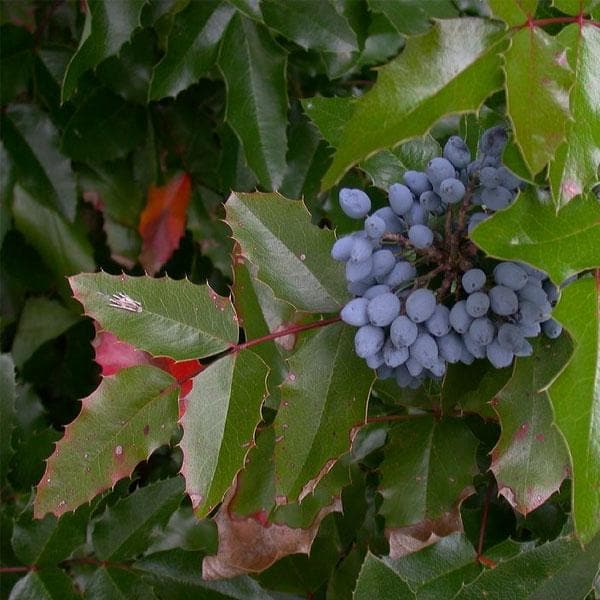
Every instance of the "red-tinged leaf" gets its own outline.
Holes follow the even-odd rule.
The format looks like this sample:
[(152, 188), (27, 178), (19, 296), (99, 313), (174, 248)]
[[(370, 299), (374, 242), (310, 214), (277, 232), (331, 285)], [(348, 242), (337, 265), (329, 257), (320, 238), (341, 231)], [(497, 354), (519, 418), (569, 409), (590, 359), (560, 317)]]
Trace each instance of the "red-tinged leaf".
[(39, 518), (49, 512), (59, 516), (90, 500), (99, 493), (113, 486), (119, 480), (130, 475), (137, 464), (148, 457), (156, 448), (169, 442), (177, 423), (177, 382), (168, 374), (151, 365), (141, 365), (124, 369), (112, 376), (104, 378), (98, 388), (89, 396), (83, 399), (81, 411), (77, 418), (65, 428), (64, 437), (57, 443), (53, 455), (48, 459), (45, 472), (38, 486), (34, 507), (34, 517)]
[(92, 343), (95, 350), (95, 361), (99, 364), (103, 376), (113, 375), (123, 369), (138, 365), (153, 365), (172, 375), (180, 385), (179, 397), (182, 401), (192, 389), (192, 378), (205, 368), (197, 359), (177, 361), (167, 357), (152, 357), (149, 353), (145, 352), (126, 342), (121, 341), (113, 334), (107, 331), (98, 331)]
[(140, 218), (139, 231), (142, 237), (142, 250), (140, 256), (140, 262), (149, 274), (155, 274), (170, 257), (177, 248), (185, 230), (186, 214), (191, 195), (191, 178), (186, 172), (172, 178), (165, 186), (159, 187), (151, 186), (148, 192), (148, 202)]
[(263, 571), (282, 557), (292, 554), (308, 554), (321, 522), (329, 513), (341, 510), (341, 502), (338, 498), (331, 504), (320, 510), (310, 527), (303, 529), (265, 522), (260, 515), (253, 515), (247, 518), (237, 518), (229, 512), (229, 498), (223, 504), (214, 519), (217, 524), (219, 543), (217, 555), (205, 557), (202, 564), (202, 575), (205, 580), (228, 578)]

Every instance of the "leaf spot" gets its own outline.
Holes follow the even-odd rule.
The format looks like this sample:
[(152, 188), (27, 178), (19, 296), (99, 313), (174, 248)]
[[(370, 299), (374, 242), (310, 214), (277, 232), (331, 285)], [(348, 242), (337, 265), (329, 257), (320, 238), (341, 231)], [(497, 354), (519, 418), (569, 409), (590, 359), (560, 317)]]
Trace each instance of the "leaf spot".
[(535, 439), (540, 442), (543, 442), (545, 438), (544, 434), (540, 433), (538, 434), (536, 434)]
[(304, 254), (300, 254), (299, 258), (301, 261), (305, 261), (306, 259), (306, 255)]
[(115, 448), (114, 452), (116, 456), (121, 456), (123, 453), (123, 448), (121, 445), (117, 445)]
[(109, 302), (110, 307), (136, 313), (142, 312), (142, 304), (138, 301), (133, 299), (126, 294), (121, 292), (117, 292), (110, 297)]
[(288, 376), (289, 380), (292, 381), (292, 382), (296, 380), (296, 374), (292, 372), (290, 372)]
[(284, 436), (282, 435), (275, 437), (275, 442), (278, 443), (282, 442), (284, 438)]
[(143, 433), (146, 437), (149, 433), (150, 428), (149, 424), (146, 424), (143, 429)]

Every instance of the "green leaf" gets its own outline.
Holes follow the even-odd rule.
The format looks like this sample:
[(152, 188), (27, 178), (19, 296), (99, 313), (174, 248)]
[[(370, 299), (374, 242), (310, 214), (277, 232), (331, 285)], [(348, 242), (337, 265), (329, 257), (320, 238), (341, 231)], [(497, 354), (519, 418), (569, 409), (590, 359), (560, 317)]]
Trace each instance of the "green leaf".
[(123, 44), (129, 40), (134, 30), (141, 25), (140, 18), (146, 0), (133, 0), (126, 2), (104, 2), (100, 0), (89, 0), (87, 5), (89, 11), (86, 15), (86, 21), (79, 47), (69, 63), (64, 79), (62, 89), (62, 102), (68, 100), (73, 94), (77, 87), (80, 77), (87, 71), (95, 67), (106, 58), (118, 53)]
[(144, 552), (158, 527), (163, 527), (182, 501), (184, 490), (183, 480), (179, 477), (175, 477), (153, 483), (138, 489), (112, 506), (108, 507), (101, 517), (95, 521), (92, 533), (92, 541), (97, 557), (102, 560), (117, 561), (133, 558)]
[(495, 419), (497, 415), (490, 404), (496, 395), (509, 380), (512, 374), (512, 369), (496, 369), (487, 361), (477, 361), (473, 364), (468, 366), (460, 363), (449, 365), (448, 370), (443, 382), (442, 393), (442, 405), (445, 413), (451, 413), (455, 411), (474, 412), (486, 419)]
[(468, 584), (455, 596), (456, 600), (478, 600), (484, 597), (492, 597), (501, 600), (509, 600), (519, 597), (538, 600), (550, 598), (585, 598), (592, 587), (600, 559), (600, 536), (597, 536), (584, 550), (574, 537), (561, 537), (542, 545), (536, 546), (532, 543), (518, 544), (509, 540), (491, 549), (485, 556), (497, 564), (493, 569), (485, 569), (475, 580)]
[(330, 0), (304, 0), (300, 2), (281, 3), (276, 0), (262, 0), (260, 6), (266, 25), (274, 29), (306, 50), (312, 50), (335, 53), (347, 53), (358, 51), (357, 37), (345, 18), (338, 13)]
[(32, 105), (14, 105), (8, 108), (3, 119), (3, 141), (9, 153), (17, 173), (17, 177), (23, 187), (33, 196), (47, 205), (59, 211), (70, 221), (74, 221), (77, 201), (75, 182), (69, 160), (60, 154), (58, 133), (48, 116)]
[[(569, 102), (569, 94), (573, 81), (573, 74), (568, 66), (565, 47), (551, 36), (538, 27), (522, 29), (513, 35), (510, 48), (504, 53), (505, 84), (508, 115), (512, 123), (514, 138), (531, 173), (536, 174), (553, 158), (556, 150), (565, 139), (566, 122), (570, 119)], [(537, 110), (530, 110), (534, 102)]]
[(92, 271), (96, 269), (91, 245), (81, 232), (79, 228), (69, 223), (57, 213), (37, 202), (33, 197), (17, 186), (15, 189), (12, 210), (16, 227), (43, 258), (49, 269), (57, 276), (69, 275), (83, 271)]
[(281, 389), (282, 402), (274, 423), (276, 438), (275, 460), (277, 495), (284, 496), (290, 501), (295, 500), (309, 480), (317, 477), (330, 461), (336, 459), (350, 448), (351, 428), (364, 424), (366, 416), (366, 405), (373, 379), (373, 373), (355, 354), (353, 348), (354, 329), (341, 324), (335, 324), (323, 328), (304, 343), (288, 361), (289, 373)]
[(303, 107), (306, 113), (317, 126), (323, 136), (329, 143), (332, 147), (338, 147), (342, 141), (344, 129), (351, 118), (354, 111), (355, 102), (352, 98), (344, 97), (320, 97), (316, 96), (302, 101)]
[(32, 36), (24, 27), (18, 27), (11, 23), (5, 23), (0, 29), (0, 104), (5, 105), (21, 93), (27, 90), (32, 71), (32, 52), (34, 41)]
[(156, 600), (158, 599), (151, 587), (144, 582), (139, 574), (132, 571), (117, 567), (103, 566), (96, 570), (91, 578), (87, 583), (85, 587), (85, 600)]
[(553, 204), (546, 198), (538, 200), (533, 190), (527, 189), (509, 208), (495, 214), (492, 218), (477, 226), (471, 234), (472, 240), (490, 256), (507, 260), (521, 260), (531, 264), (545, 271), (556, 284), (560, 283), (570, 276), (584, 270), (600, 266), (600, 205), (593, 195), (581, 197), (571, 202), (556, 215)]
[(476, 470), (475, 454), (478, 442), (463, 420), (446, 418), (439, 420), (430, 416), (420, 416), (394, 425), (389, 431), (389, 441), (385, 451), (385, 457), (380, 466), (381, 477), (380, 492), (383, 497), (380, 513), (386, 517), (386, 527), (400, 527), (420, 522), (425, 519), (435, 519), (447, 512), (457, 503), (462, 491), (471, 483)]
[(144, 365), (122, 370), (113, 376), (103, 378), (98, 388), (88, 397), (83, 399), (81, 411), (76, 419), (65, 428), (64, 436), (57, 444), (54, 452), (47, 462), (46, 470), (38, 486), (34, 507), (34, 517), (38, 519), (50, 511), (58, 516), (88, 501), (101, 492), (111, 487), (120, 479), (129, 475), (140, 461), (145, 460), (157, 447), (169, 443), (177, 422), (178, 408), (177, 404), (178, 386), (174, 378), (158, 368)]
[(78, 321), (78, 317), (66, 309), (58, 302), (42, 297), (37, 298), (29, 298), (26, 302), (21, 315), (11, 350), (16, 366), (20, 368), (33, 354), (44, 343), (59, 336)]
[(554, 418), (546, 388), (561, 370), (570, 357), (573, 344), (564, 336), (557, 340), (536, 339), (534, 343), (534, 353), (532, 357), (516, 359), (513, 375), (503, 389), (498, 392), (492, 404), (499, 417), (502, 430), (500, 438), (492, 453), (491, 469), (497, 479), (499, 492), (521, 513), (525, 515), (542, 505), (559, 487), (570, 471), (569, 457), (563, 438), (553, 422)]
[(562, 30), (557, 37), (558, 41), (569, 49), (569, 61), (575, 73), (575, 84), (571, 92), (571, 110), (573, 119), (566, 124), (566, 141), (557, 149), (549, 170), (549, 176), (555, 204), (558, 209), (568, 203), (574, 196), (586, 192), (598, 180), (600, 164), (600, 109), (596, 100), (600, 92), (600, 61), (596, 60), (600, 53), (600, 31), (597, 27), (572, 24)]
[(328, 188), (335, 184), (349, 167), (379, 150), (392, 147), (401, 142), (425, 134), (434, 123), (447, 113), (473, 111), (479, 108), (484, 99), (501, 86), (502, 82), (497, 43), (501, 35), (500, 25), (474, 17), (438, 21), (433, 29), (425, 35), (409, 39), (403, 53), (380, 70), (377, 82), (369, 92), (356, 101), (353, 113), (345, 128), (332, 165), (323, 180), (323, 187)]
[(286, 55), (272, 39), (264, 27), (238, 13), (232, 19), (223, 38), (218, 61), (227, 86), (226, 120), (238, 136), (243, 144), (247, 161), (263, 186), (269, 189), (278, 189), (285, 173), (287, 106)]
[(224, 357), (213, 363), (193, 379), (194, 387), (186, 399), (186, 409), (181, 421), (184, 432), (180, 445), (183, 451), (184, 459), (181, 471), (186, 481), (186, 491), (190, 497), (197, 516), (201, 517), (209, 513), (221, 500), (233, 481), (236, 474), (244, 465), (244, 458), (253, 442), (255, 429), (261, 418), (260, 409), (266, 395), (266, 380), (268, 368), (258, 356), (251, 351), (245, 350)]
[(494, 15), (503, 20), (510, 26), (515, 26), (524, 24), (530, 16), (534, 16), (537, 10), (538, 0), (488, 0), (491, 8)]
[(8, 465), (10, 460), (14, 453), (14, 449), (12, 443), (12, 436), (16, 423), (16, 388), (14, 368), (12, 357), (8, 354), (0, 354), (0, 481), (3, 486), (8, 470)]
[[(443, 538), (438, 542), (419, 551), (393, 561), (388, 558), (379, 559), (370, 554), (361, 571), (361, 577), (365, 577), (366, 581), (359, 580), (357, 588), (363, 590), (362, 595), (355, 595), (355, 598), (367, 598), (369, 593), (383, 585), (392, 587), (405, 584), (419, 600), (435, 600), (439, 598), (451, 598), (467, 582), (475, 578), (481, 569), (474, 560), (475, 552), (473, 547), (463, 534), (455, 533)], [(370, 577), (374, 579), (371, 590), (365, 585)]]
[(305, 205), (300, 201), (291, 201), (278, 194), (252, 194), (232, 193), (226, 204), (227, 221), (233, 231), (233, 236), (241, 245), (243, 255), (258, 268), (258, 277), (273, 289), (275, 296), (288, 302), (300, 310), (316, 312), (330, 312), (338, 310), (348, 297), (342, 267), (328, 257), (335, 238), (333, 232), (319, 229), (311, 224)]
[(88, 162), (99, 162), (111, 160), (125, 156), (143, 140), (146, 132), (146, 118), (145, 111), (142, 107), (128, 103), (124, 99), (105, 88), (98, 88), (85, 98), (67, 124), (62, 139), (61, 150), (74, 160)]
[[(145, 277), (114, 276), (104, 273), (80, 274), (69, 279), (75, 298), (83, 304), (86, 314), (98, 321), (102, 328), (112, 332), (123, 341), (127, 342), (156, 356), (168, 356), (177, 360), (206, 357), (224, 351), (237, 341), (238, 329), (234, 310), (230, 299), (219, 296), (207, 285), (195, 285), (188, 280), (156, 279)], [(115, 294), (124, 294), (142, 306), (138, 313), (113, 307), (109, 304)]]
[(10, 594), (10, 600), (75, 600), (81, 597), (75, 594), (71, 579), (60, 569), (56, 567), (36, 571), (32, 571), (26, 576), (19, 580), (13, 588)]
[(235, 12), (229, 4), (215, 0), (205, 0), (201, 2), (190, 2), (187, 7), (176, 15), (168, 38), (166, 54), (154, 68), (149, 93), (149, 100), (156, 100), (168, 96), (174, 96), (199, 80), (215, 63), (220, 40)]
[(70, 557), (77, 548), (85, 543), (88, 520), (90, 515), (90, 507), (82, 507), (73, 513), (67, 514), (58, 519), (53, 515), (47, 515), (42, 519), (33, 519), (30, 510), (24, 512), (14, 526), (12, 538), (12, 543), (15, 553), (23, 564), (34, 564), (40, 566), (53, 566)]
[(588, 14), (595, 8), (599, 6), (598, 0), (553, 0), (552, 4), (562, 12), (572, 15), (577, 15), (581, 13)]
[(600, 370), (600, 281), (596, 271), (596, 280), (592, 277), (583, 278), (567, 286), (562, 292), (561, 298), (553, 314), (571, 333), (575, 346), (573, 357), (564, 370), (548, 389), (553, 406), (556, 422), (568, 445), (572, 463), (573, 515), (577, 533), (584, 542), (588, 541), (600, 530), (600, 486), (600, 447), (598, 443), (600, 436), (600, 381), (598, 377)]
[(368, 5), (372, 11), (382, 13), (394, 26), (399, 32), (411, 36), (426, 31), (431, 25), (431, 19), (450, 18), (458, 16), (458, 11), (452, 0), (404, 0), (400, 1), (386, 0), (368, 0)]
[(414, 593), (405, 581), (401, 578), (381, 559), (369, 552), (366, 557), (359, 574), (355, 590), (354, 589), (353, 600), (368, 600), (372, 598), (375, 589), (379, 597), (384, 598), (400, 598), (408, 600), (416, 597)]

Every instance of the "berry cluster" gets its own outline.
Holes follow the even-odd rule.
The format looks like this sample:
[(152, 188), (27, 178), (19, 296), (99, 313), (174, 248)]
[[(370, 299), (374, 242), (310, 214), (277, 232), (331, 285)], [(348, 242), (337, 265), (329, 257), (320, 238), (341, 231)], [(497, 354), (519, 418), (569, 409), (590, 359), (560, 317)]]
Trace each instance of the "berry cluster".
[(389, 205), (371, 212), (371, 200), (362, 190), (343, 188), (339, 196), (341, 208), (351, 218), (364, 219), (364, 229), (336, 240), (331, 252), (333, 259), (345, 262), (349, 291), (355, 296), (341, 311), (342, 321), (358, 328), (355, 338), (355, 351), (382, 378), (394, 377), (401, 387), (417, 388), (427, 376), (438, 380), (445, 373), (448, 363), (471, 363), (477, 358), (487, 358), (496, 369), (509, 366), (515, 356), (529, 356), (533, 350), (527, 338), (538, 336), (542, 330), (550, 338), (558, 337), (563, 329), (549, 316), (559, 290), (544, 273), (525, 264), (498, 262), (490, 275), (475, 265), (479, 252), (466, 235), (493, 212), (508, 207), (522, 183), (501, 162), (501, 155), (508, 138), (502, 126), (485, 131), (479, 142), (477, 159), (473, 160), (465, 141), (453, 135), (445, 145), (442, 157), (432, 159), (424, 172), (406, 171), (403, 183), (393, 184), (389, 190)]

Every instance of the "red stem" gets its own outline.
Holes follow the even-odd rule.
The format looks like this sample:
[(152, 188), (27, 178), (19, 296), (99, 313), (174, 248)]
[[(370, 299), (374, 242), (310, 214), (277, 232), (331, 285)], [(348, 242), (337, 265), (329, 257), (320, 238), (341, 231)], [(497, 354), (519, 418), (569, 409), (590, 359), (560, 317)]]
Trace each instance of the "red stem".
[(274, 332), (245, 342), (240, 344), (232, 345), (229, 350), (229, 353), (236, 353), (240, 351), (268, 341), (271, 341), (278, 338), (304, 331), (326, 326), (340, 321), (340, 316), (338, 316), (305, 324), (295, 325), (280, 331)]
[(557, 17), (538, 19), (532, 19), (530, 18), (525, 22), (516, 28), (520, 29), (525, 28), (541, 27), (553, 24), (568, 23), (578, 23), (581, 27), (584, 25), (589, 25), (597, 27), (600, 27), (600, 22), (595, 21), (583, 18), (583, 14), (573, 16)]
[(18, 566), (14, 567), (0, 567), (0, 573), (17, 573), (28, 572), (34, 570), (35, 570), (35, 566)]
[(491, 477), (486, 492), (483, 508), (478, 541), (477, 554), (477, 561), (490, 567), (491, 560), (483, 558), (483, 549), (489, 514), (489, 508), (491, 501), (495, 482)]

